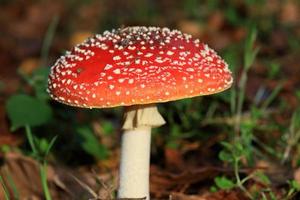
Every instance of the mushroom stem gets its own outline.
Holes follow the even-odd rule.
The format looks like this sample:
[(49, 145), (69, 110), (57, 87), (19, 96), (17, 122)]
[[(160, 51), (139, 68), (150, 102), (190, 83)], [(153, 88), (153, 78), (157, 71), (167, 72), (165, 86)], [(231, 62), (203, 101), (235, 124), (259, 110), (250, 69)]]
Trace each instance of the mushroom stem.
[(149, 199), (149, 168), (150, 154), (151, 132), (151, 127), (143, 127), (138, 129), (132, 130), (128, 130), (124, 131), (122, 138), (121, 158), (119, 187), (118, 194), (118, 198), (141, 198), (146, 197), (146, 199)]
[(155, 105), (140, 105), (138, 106), (131, 106), (126, 110), (125, 115), (125, 119), (123, 127), (124, 131), (122, 137), (121, 152), (120, 173), (118, 194), (118, 198), (144, 198), (149, 199), (149, 170), (150, 160), (151, 138), (151, 128), (160, 126), (166, 123), (159, 113)]

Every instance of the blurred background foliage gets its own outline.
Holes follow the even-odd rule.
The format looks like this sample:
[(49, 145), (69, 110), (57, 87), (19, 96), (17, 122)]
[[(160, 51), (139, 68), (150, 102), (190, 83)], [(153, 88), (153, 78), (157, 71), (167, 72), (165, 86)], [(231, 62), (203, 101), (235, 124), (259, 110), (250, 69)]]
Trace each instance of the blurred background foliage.
[[(120, 27), (133, 26), (157, 26), (175, 28), (190, 34), (204, 42), (217, 51), (226, 61), (234, 74), (235, 81), (232, 88), (220, 94), (159, 104), (159, 109), (168, 123), (164, 126), (154, 130), (152, 150), (152, 179), (151, 191), (154, 197), (162, 198), (172, 194), (178, 198), (189, 199), (188, 194), (212, 196), (216, 199), (224, 199), (225, 192), (230, 194), (232, 199), (296, 199), (300, 181), (300, 126), (299, 102), (300, 98), (300, 68), (299, 64), (300, 46), (300, 3), (296, 0), (227, 0), (182, 0), (178, 1), (166, 0), (86, 0), (82, 1), (72, 0), (61, 1), (57, 0), (0, 0), (0, 7), (0, 142), (3, 162), (1, 172), (2, 182), (16, 200), (19, 193), (26, 196), (35, 195), (39, 198), (44, 194), (39, 190), (33, 195), (30, 187), (22, 185), (21, 177), (7, 175), (25, 172), (10, 167), (18, 155), (18, 159), (30, 158), (41, 163), (48, 162), (53, 174), (66, 181), (61, 174), (62, 169), (74, 173), (78, 173), (83, 181), (96, 191), (101, 191), (103, 181), (113, 182), (116, 176), (119, 154), (120, 132), (123, 108), (101, 109), (86, 110), (63, 105), (51, 100), (46, 92), (47, 80), (50, 67), (60, 55), (93, 34)], [(67, 199), (68, 191), (80, 186), (74, 183), (63, 189), (66, 194), (56, 192), (54, 179), (48, 173), (51, 193), (58, 199)], [(179, 183), (168, 174), (183, 174), (187, 171), (196, 177), (181, 176)], [(78, 192), (78, 198), (89, 196), (83, 187)], [(25, 139), (32, 130), (32, 141)], [(206, 168), (205, 175), (199, 174), (199, 170)], [(94, 174), (102, 174), (101, 182)]]

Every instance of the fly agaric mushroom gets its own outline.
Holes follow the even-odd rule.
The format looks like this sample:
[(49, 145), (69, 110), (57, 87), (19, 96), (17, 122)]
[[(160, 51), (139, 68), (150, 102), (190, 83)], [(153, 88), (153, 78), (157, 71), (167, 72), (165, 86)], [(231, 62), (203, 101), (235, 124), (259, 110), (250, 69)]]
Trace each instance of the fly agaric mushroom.
[(52, 68), (49, 76), (48, 91), (51, 97), (59, 102), (73, 106), (89, 108), (104, 108), (120, 106), (126, 106), (124, 118), (121, 151), (120, 173), (118, 194), (118, 198), (140, 198), (145, 197), (149, 200), (149, 171), (151, 128), (162, 126), (165, 122), (159, 113), (155, 104), (170, 101), (197, 96), (206, 95), (220, 92), (229, 88), (233, 80), (227, 64), (211, 49), (207, 45), (195, 40), (188, 34), (184, 34), (177, 30), (171, 30), (167, 28), (149, 27), (128, 27), (110, 31), (106, 31), (102, 34), (97, 35), (76, 46), (65, 55), (59, 58)]

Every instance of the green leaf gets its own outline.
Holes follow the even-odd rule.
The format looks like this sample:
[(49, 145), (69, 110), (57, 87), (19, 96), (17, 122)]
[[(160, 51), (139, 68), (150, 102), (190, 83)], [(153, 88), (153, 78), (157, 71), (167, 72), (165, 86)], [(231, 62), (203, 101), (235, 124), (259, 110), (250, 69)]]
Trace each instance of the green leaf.
[(261, 171), (257, 171), (255, 174), (256, 177), (263, 183), (267, 185), (271, 184), (271, 182), (267, 175), (266, 175)]
[(108, 121), (104, 121), (101, 125), (102, 125), (103, 129), (105, 135), (111, 135), (114, 131), (114, 127), (112, 122)]
[(213, 192), (213, 193), (218, 191), (217, 187), (213, 186), (211, 186), (209, 190), (211, 191), (209, 192)]
[(43, 158), (47, 156), (49, 153), (55, 142), (57, 138), (57, 136), (53, 137), (49, 142), (46, 138), (39, 138), (32, 136), (30, 137), (33, 137), (35, 146), (37, 146), (37, 150), (36, 150), (39, 157)]
[(49, 153), (51, 149), (56, 141), (58, 136), (57, 135), (51, 139), (50, 143), (49, 143), (45, 152), (45, 156), (47, 156)]
[(23, 94), (17, 94), (19, 95), (14, 95), (9, 98), (6, 103), (6, 109), (8, 116), (11, 121), (12, 124), (11, 129), (14, 130), (21, 127), (25, 127), (25, 125), (32, 126), (37, 126), (45, 124), (45, 123), (51, 119), (52, 115), (52, 111), (50, 106), (44, 102), (30, 96)]
[(3, 144), (5, 145), (1, 145), (0, 147), (0, 151), (4, 153), (8, 153), (8, 152), (12, 151), (11, 148), (11, 146), (9, 145)]
[(297, 191), (300, 191), (300, 185), (296, 180), (292, 180), (290, 183), (290, 184), (292, 187), (293, 188)]
[(244, 66), (246, 71), (249, 70), (249, 69), (253, 63), (255, 59), (257, 54), (258, 54), (259, 48), (254, 48), (254, 44), (257, 36), (257, 31), (255, 27), (250, 27), (250, 29), (245, 42), (245, 46), (244, 61)]
[(78, 132), (82, 139), (81, 145), (84, 150), (89, 154), (101, 160), (106, 159), (108, 155), (108, 151), (106, 147), (100, 143), (99, 142), (98, 138), (95, 136), (90, 128), (85, 126), (84, 126), (77, 128), (77, 132)]
[(296, 96), (298, 99), (299, 101), (300, 99), (300, 89), (299, 89), (295, 91)]
[(291, 133), (294, 133), (296, 136), (298, 131), (299, 133), (300, 129), (300, 110), (299, 108), (295, 110), (292, 116), (291, 122), (290, 124), (290, 128), (289, 128)]
[(281, 70), (281, 66), (280, 64), (275, 62), (271, 62), (270, 65), (270, 67), (268, 73), (268, 78), (270, 79), (274, 79), (280, 75)]
[(234, 149), (233, 145), (228, 142), (224, 141), (223, 142), (222, 140), (221, 145), (223, 145), (226, 150), (232, 151), (233, 147)]
[(232, 162), (234, 161), (234, 159), (232, 155), (233, 154), (231, 154), (228, 152), (224, 150), (222, 150), (219, 154), (219, 159), (223, 161)]
[(47, 151), (49, 145), (47, 140), (44, 138), (42, 138), (38, 140), (40, 142), (37, 142), (37, 139), (36, 142), (38, 145), (39, 143), (39, 152), (43, 154)]
[(49, 68), (43, 67), (39, 67), (41, 68), (36, 69), (33, 73), (31, 77), (32, 88), (33, 87), (35, 91), (35, 94), (38, 99), (45, 100), (49, 99), (49, 95), (46, 90), (48, 82), (47, 82), (48, 80)]
[(214, 180), (216, 185), (221, 189), (227, 190), (231, 189), (236, 186), (234, 182), (227, 178), (223, 176), (221, 177), (216, 177)]
[(238, 26), (236, 25), (238, 25), (242, 23), (242, 21), (239, 16), (237, 12), (237, 9), (236, 8), (232, 6), (228, 6), (226, 10), (224, 12), (226, 19), (230, 24)]
[(172, 141), (168, 141), (166, 145), (168, 148), (174, 149), (178, 149), (179, 146), (178, 141), (176, 141), (170, 140)]

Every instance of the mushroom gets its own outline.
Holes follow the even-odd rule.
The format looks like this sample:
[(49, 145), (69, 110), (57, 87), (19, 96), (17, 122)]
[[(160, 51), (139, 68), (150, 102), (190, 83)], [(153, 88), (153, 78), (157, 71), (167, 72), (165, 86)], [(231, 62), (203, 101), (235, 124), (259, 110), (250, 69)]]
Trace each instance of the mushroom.
[(188, 35), (176, 30), (171, 30), (167, 28), (151, 27), (127, 27), (98, 34), (76, 46), (58, 59), (51, 69), (48, 82), (48, 91), (51, 97), (59, 102), (73, 106), (88, 108), (106, 108), (120, 106), (126, 106), (125, 110), (122, 139), (118, 198), (144, 198), (149, 199), (149, 171), (151, 128), (162, 126), (165, 122), (157, 110), (156, 103), (171, 101), (186, 98), (217, 93), (227, 89), (231, 86), (233, 80), (228, 66), (215, 52), (206, 45)]

